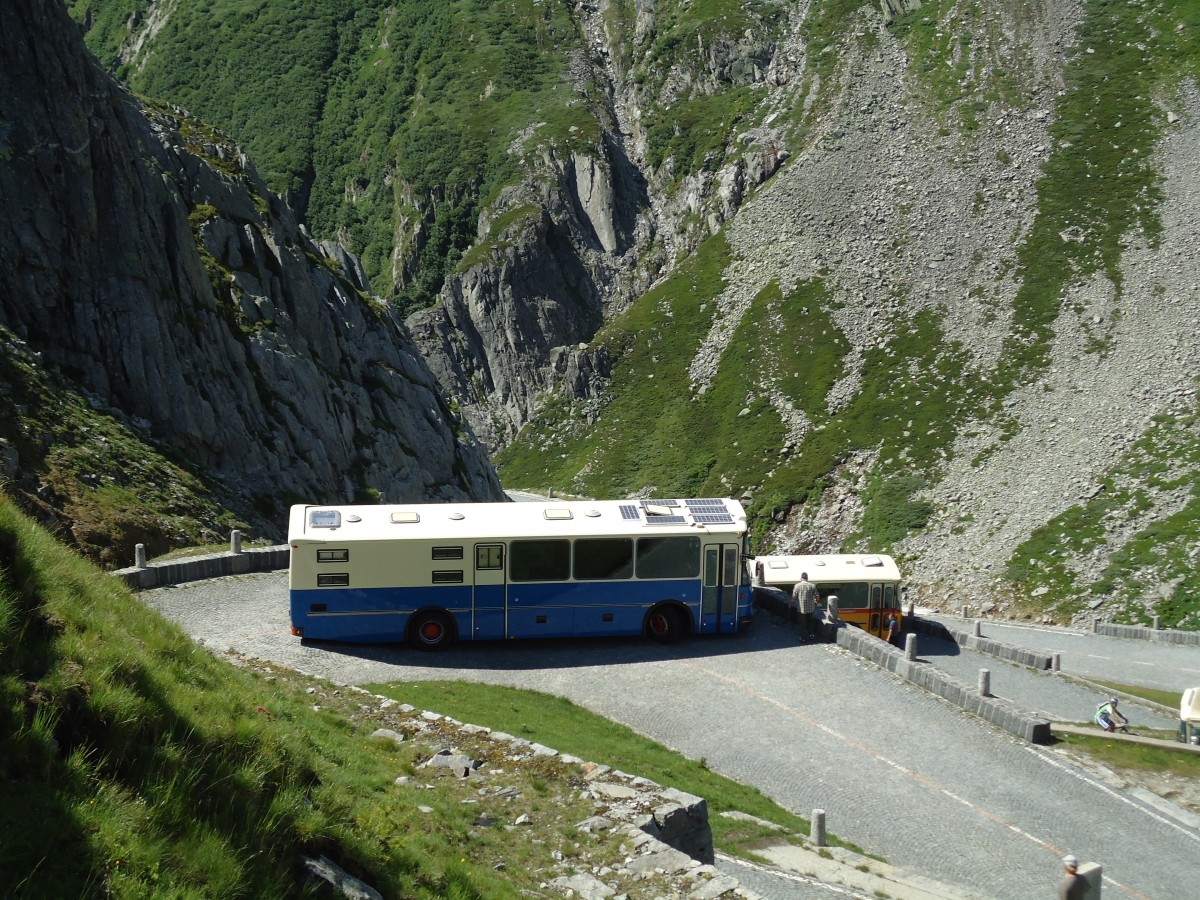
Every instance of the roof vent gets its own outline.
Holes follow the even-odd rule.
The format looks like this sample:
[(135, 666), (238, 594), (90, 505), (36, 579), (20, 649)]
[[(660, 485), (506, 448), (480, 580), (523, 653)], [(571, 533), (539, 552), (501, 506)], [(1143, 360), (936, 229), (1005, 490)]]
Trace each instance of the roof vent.
[(414, 524), (420, 522), (420, 514), (415, 511), (399, 511), (390, 513), (390, 521), (395, 524)]
[(562, 520), (571, 520), (573, 517), (571, 510), (566, 508), (546, 508), (543, 513), (545, 519), (553, 521)]

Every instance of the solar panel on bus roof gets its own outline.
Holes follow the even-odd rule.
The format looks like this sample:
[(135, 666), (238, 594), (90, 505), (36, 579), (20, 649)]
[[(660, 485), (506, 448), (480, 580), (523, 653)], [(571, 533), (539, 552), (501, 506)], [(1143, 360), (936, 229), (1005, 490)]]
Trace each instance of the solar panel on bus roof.
[(725, 510), (725, 504), (723, 500), (719, 499), (698, 499), (684, 501), (689, 509), (716, 509)]
[(671, 499), (667, 500), (657, 500), (643, 499), (640, 504), (644, 508), (652, 506), (671, 507), (677, 507), (680, 503), (676, 500)]
[(660, 515), (647, 518), (647, 524), (653, 525), (686, 524), (686, 519), (682, 516), (666, 516)]
[(620, 507), (621, 514), (623, 519), (632, 520), (636, 520), (640, 518), (638, 507), (631, 504), (622, 504)]
[(693, 520), (698, 523), (711, 524), (732, 524), (734, 520), (733, 516), (728, 513), (694, 513)]

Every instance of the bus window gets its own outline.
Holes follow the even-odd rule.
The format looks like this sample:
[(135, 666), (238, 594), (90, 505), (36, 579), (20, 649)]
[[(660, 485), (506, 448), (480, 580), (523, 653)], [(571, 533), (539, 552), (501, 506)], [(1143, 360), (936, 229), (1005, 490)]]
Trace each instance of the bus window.
[(515, 582), (546, 581), (567, 581), (570, 576), (570, 543), (566, 540), (525, 540), (511, 542), (509, 553), (509, 578)]
[(575, 542), (574, 563), (574, 579), (579, 580), (622, 579), (633, 578), (633, 538), (597, 538), (595, 539), (580, 539)]
[(870, 609), (875, 610), (881, 608), (881, 599), (882, 585), (878, 584), (872, 584), (870, 587)]
[(476, 570), (494, 570), (503, 568), (503, 545), (477, 545), (475, 549), (476, 555)]
[(638, 539), (637, 548), (636, 575), (640, 579), (693, 578), (698, 577), (700, 570), (700, 539), (696, 537), (656, 537)]
[[(737, 587), (739, 581), (738, 570), (739, 551), (735, 545), (725, 545), (723, 554), (724, 568), (723, 577), (721, 615), (731, 615), (736, 611)], [(744, 575), (744, 567), (741, 568)]]
[(883, 606), (888, 609), (896, 609), (895, 594), (895, 586), (891, 584), (884, 585)]

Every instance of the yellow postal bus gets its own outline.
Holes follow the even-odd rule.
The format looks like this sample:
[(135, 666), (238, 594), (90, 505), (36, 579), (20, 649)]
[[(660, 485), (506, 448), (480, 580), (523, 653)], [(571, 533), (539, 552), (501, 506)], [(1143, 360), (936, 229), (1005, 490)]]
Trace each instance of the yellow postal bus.
[(759, 556), (752, 561), (753, 580), (755, 584), (777, 588), (789, 595), (803, 572), (817, 588), (822, 604), (829, 608), (831, 598), (836, 597), (837, 617), (886, 640), (889, 614), (895, 614), (898, 629), (903, 626), (901, 575), (895, 562), (890, 556), (875, 554), (832, 554), (828, 555), (793, 555)]

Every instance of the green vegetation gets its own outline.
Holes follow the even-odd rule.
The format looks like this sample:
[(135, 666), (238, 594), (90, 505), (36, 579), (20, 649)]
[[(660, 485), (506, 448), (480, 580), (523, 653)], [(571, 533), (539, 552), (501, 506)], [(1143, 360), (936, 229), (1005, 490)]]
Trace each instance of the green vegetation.
[[(430, 4), (421, 0), (371, 0), (349, 5), (330, 0), (214, 0), (171, 7), (164, 26), (133, 59), (120, 60), (133, 8), (144, 17), (148, 4), (116, 0), (76, 0), (68, 5), (78, 21), (89, 21), (88, 44), (136, 90), (178, 104), (230, 134), (245, 147), (269, 185), (306, 213), (313, 233), (338, 238), (360, 257), (375, 289), (406, 309), (429, 304), (474, 239), (479, 210), (529, 169), (522, 156), (538, 146), (595, 146), (599, 133), (590, 98), (564, 77), (567, 53), (578, 38), (562, 5), (518, 0)], [(392, 266), (398, 241), (402, 266)], [(527, 128), (537, 143), (523, 145)]]
[(25, 467), (36, 471), (36, 480), (7, 483), (4, 489), (31, 511), (49, 500), (62, 511), (62, 521), (69, 523), (69, 538), (75, 546), (102, 565), (113, 567), (132, 565), (136, 543), (144, 543), (151, 556), (181, 545), (210, 543), (226, 537), (232, 528), (251, 532), (243, 519), (228, 509), (235, 505), (219, 484), (153, 446), (147, 437), (116, 413), (93, 404), (81, 391), (61, 378), (49, 375), (9, 330), (0, 326), (0, 436), (18, 453)]
[[(1083, 610), (1093, 599), (1104, 598), (1117, 621), (1150, 625), (1152, 615), (1159, 615), (1165, 628), (1194, 628), (1200, 625), (1200, 575), (1195, 567), (1196, 535), (1200, 533), (1200, 408), (1194, 406), (1158, 418), (1148, 431), (1115, 461), (1094, 496), (1060, 514), (1030, 536), (1011, 557), (1005, 574), (1026, 595), (1042, 596), (1047, 607), (1063, 618)], [(1106, 545), (1111, 535), (1123, 529), (1133, 533), (1095, 574), (1080, 570), (1079, 560), (1089, 560)]]
[(726, 144), (734, 126), (754, 107), (756, 99), (748, 88), (732, 88), (719, 93), (701, 96), (674, 104), (657, 115), (648, 129), (646, 158), (649, 165), (657, 169), (669, 157), (674, 160), (676, 169), (683, 172), (694, 172), (724, 158)]
[(1028, 48), (1004, 34), (1000, 21), (982, 3), (957, 0), (933, 0), (894, 19), (889, 28), (903, 44), (911, 62), (909, 70), (918, 85), (925, 89), (926, 103), (937, 119), (967, 135), (980, 128), (980, 117), (1001, 109), (1026, 106), (1031, 98), (1022, 89), (1019, 73), (1031, 65)]
[[(1123, 770), (1129, 773), (1132, 780), (1136, 781), (1137, 773), (1149, 772), (1191, 779), (1200, 778), (1200, 756), (1175, 750), (1143, 745), (1105, 738), (1097, 728), (1097, 737), (1068, 734), (1055, 735), (1055, 742), (1073, 750), (1083, 752), (1093, 761), (1101, 764), (1121, 774)], [(1176, 740), (1175, 732), (1150, 733), (1145, 729), (1138, 729), (1139, 734), (1169, 740)]]
[[(408, 682), (367, 686), (368, 690), (458, 719), (531, 740), (590, 761), (607, 765), (706, 798), (716, 848), (730, 854), (749, 855), (757, 842), (779, 836), (781, 832), (719, 815), (725, 811), (740, 811), (781, 826), (788, 833), (808, 835), (809, 821), (779, 807), (756, 790), (714, 774), (702, 761), (689, 760), (625, 727), (595, 715), (562, 698), (538, 692), (464, 682)], [(831, 836), (830, 844), (862, 851)]]
[[(943, 461), (957, 425), (978, 403), (975, 386), (965, 380), (960, 348), (944, 340), (934, 315), (925, 312), (881, 330), (881, 343), (867, 352), (860, 368), (860, 388), (846, 406), (831, 412), (824, 399), (844, 371), (848, 343), (830, 316), (836, 302), (821, 282), (801, 283), (786, 297), (772, 284), (759, 294), (729, 339), (707, 390), (680, 393), (678, 385), (689, 383), (688, 368), (712, 324), (729, 250), (719, 234), (681, 265), (674, 276), (609, 325), (594, 340), (609, 347), (614, 372), (607, 404), (590, 424), (571, 403), (553, 403), (497, 457), (498, 468), (508, 485), (544, 486), (592, 496), (739, 494), (751, 490), (755, 540), (760, 542), (775, 513), (821, 489), (832, 472), (854, 451), (899, 448), (881, 458), (867, 494), (868, 508), (859, 542), (879, 550), (924, 524), (931, 510), (911, 497), (922, 484), (913, 471), (933, 471)], [(800, 411), (812, 424), (801, 443), (789, 439), (782, 415)]]
[(56, 895), (287, 897), (311, 895), (303, 885), (302, 854), (327, 855), (392, 897), (517, 897), (471, 854), (469, 832), (477, 809), (432, 792), (424, 800), (435, 810), (426, 816), (388, 792), (393, 778), (413, 762), (410, 751), (369, 741), (340, 716), (314, 713), (302, 689), (245, 672), (217, 660), (137, 602), (119, 583), (65, 550), (0, 498), (0, 736), (6, 751), (0, 755), (0, 834), (0, 869), (9, 897), (45, 896), (48, 884)]
[(1103, 681), (1095, 682), (1106, 688), (1148, 700), (1168, 707), (1174, 710), (1180, 709), (1181, 693), (1177, 691), (1169, 691), (1145, 687), (1138, 685), (1130, 685)]

